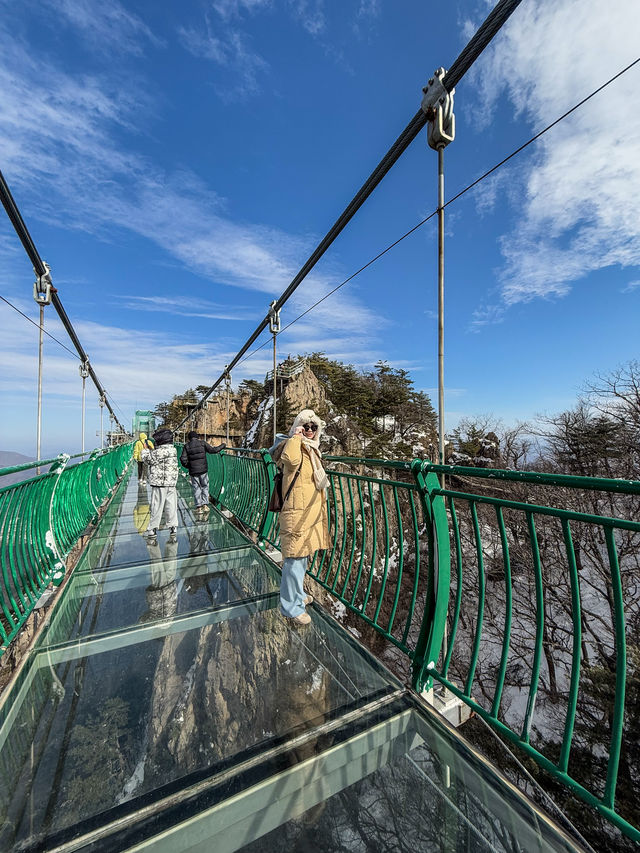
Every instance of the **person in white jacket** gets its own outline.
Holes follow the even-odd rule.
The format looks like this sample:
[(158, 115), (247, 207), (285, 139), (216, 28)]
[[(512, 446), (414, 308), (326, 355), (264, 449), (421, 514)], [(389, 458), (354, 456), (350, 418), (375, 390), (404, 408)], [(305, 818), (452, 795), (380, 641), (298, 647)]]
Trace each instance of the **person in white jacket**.
[(176, 485), (179, 471), (176, 448), (173, 443), (173, 434), (169, 428), (159, 428), (153, 435), (155, 448), (151, 450), (144, 448), (142, 452), (142, 458), (148, 465), (148, 482), (151, 488), (150, 519), (145, 535), (148, 539), (155, 539), (164, 513), (165, 514), (170, 531), (170, 539), (176, 540), (178, 520), (177, 509), (177, 492)]

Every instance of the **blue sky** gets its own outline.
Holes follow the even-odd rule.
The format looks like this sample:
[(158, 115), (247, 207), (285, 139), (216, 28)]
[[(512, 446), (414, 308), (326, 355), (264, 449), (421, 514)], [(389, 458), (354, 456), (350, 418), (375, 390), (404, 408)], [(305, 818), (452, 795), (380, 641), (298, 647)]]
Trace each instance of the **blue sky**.
[[(0, 0), (0, 166), (81, 340), (122, 421), (190, 386), (211, 383), (238, 350), (419, 106), (422, 87), (437, 66), (449, 67), (491, 6), (476, 0), (431, 4), (409, 0), (151, 0), (99, 2), (95, 0)], [(446, 423), (450, 430), (461, 416), (491, 413), (508, 424), (571, 407), (586, 380), (638, 356), (640, 289), (640, 116), (636, 109), (640, 64), (446, 211)], [(523, 0), (512, 20), (455, 91), (456, 139), (445, 151), (447, 199), (640, 55), (640, 8), (636, 0)], [(380, 358), (410, 370), (417, 386), (437, 397), (437, 289), (435, 218), (280, 337), (280, 355), (317, 350), (367, 369)], [(283, 325), (435, 209), (437, 158), (421, 133), (283, 311)], [(35, 454), (37, 329), (1, 302), (0, 449)], [(80, 448), (80, 381), (77, 361), (47, 338), (43, 411), (43, 455)], [(36, 320), (30, 263), (3, 212), (0, 228), (0, 294)], [(232, 379), (263, 378), (271, 359), (269, 345), (235, 371)], [(86, 445), (92, 447), (99, 424), (97, 396), (88, 383)], [(53, 310), (48, 308), (45, 328), (69, 344)]]

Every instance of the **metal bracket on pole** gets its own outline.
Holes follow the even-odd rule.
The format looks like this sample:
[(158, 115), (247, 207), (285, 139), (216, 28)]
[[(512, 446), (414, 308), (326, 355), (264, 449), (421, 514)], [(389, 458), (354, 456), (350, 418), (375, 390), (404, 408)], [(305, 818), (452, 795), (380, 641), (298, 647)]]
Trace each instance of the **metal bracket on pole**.
[(79, 373), (82, 380), (81, 426), (81, 448), (83, 454), (85, 450), (85, 402), (86, 380), (90, 374), (89, 371), (89, 362), (87, 360), (81, 362), (79, 369)]
[(46, 262), (42, 262), (45, 268), (45, 273), (41, 275), (36, 274), (33, 293), (34, 299), (39, 305), (49, 305), (51, 302), (51, 294), (53, 287), (51, 277), (51, 271), (49, 266)]
[(427, 86), (423, 87), (424, 96), (422, 101), (421, 108), (429, 120), (427, 139), (430, 147), (436, 151), (447, 146), (455, 137), (455, 117), (453, 111), (453, 105), (455, 89), (448, 92), (442, 84), (442, 79), (445, 74), (445, 68), (439, 68), (434, 72), (434, 76), (429, 79)]
[(273, 300), (270, 304), (269, 312), (268, 317), (269, 317), (270, 331), (273, 334), (277, 334), (281, 331), (280, 310), (276, 310), (277, 301)]

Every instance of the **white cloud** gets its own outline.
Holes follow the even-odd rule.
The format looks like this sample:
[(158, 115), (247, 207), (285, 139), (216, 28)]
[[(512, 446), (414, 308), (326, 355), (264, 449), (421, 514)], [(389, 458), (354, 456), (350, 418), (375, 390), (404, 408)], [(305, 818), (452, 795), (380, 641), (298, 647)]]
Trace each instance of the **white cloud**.
[(483, 326), (492, 325), (503, 322), (505, 315), (505, 309), (504, 305), (490, 304), (486, 304), (479, 307), (473, 312), (472, 319), (469, 327), (469, 331), (478, 332)]
[(221, 305), (200, 299), (184, 297), (172, 297), (133, 295), (118, 297), (125, 300), (125, 307), (132, 310), (168, 313), (181, 316), (208, 319), (235, 320), (245, 320), (249, 318), (257, 320), (261, 319), (256, 313), (243, 306)]
[(272, 0), (213, 0), (211, 6), (223, 19), (227, 20), (240, 17), (243, 12), (251, 13), (263, 9), (272, 7), (273, 3)]
[(324, 0), (288, 0), (290, 6), (294, 14), (307, 32), (312, 35), (316, 36), (324, 32), (327, 26)]
[[(45, 219), (108, 237), (116, 229), (125, 228), (149, 240), (190, 269), (209, 280), (276, 296), (286, 287), (315, 244), (315, 238), (295, 236), (257, 224), (233, 222), (224, 212), (224, 202), (192, 173), (183, 171), (167, 176), (134, 152), (124, 152), (115, 141), (117, 128), (135, 129), (134, 116), (144, 116), (144, 108), (134, 96), (127, 100), (108, 80), (72, 78), (41, 58), (29, 56), (25, 48), (5, 35), (0, 62), (0, 85), (4, 93), (0, 124), (0, 142), (7, 152), (6, 177), (22, 189), (21, 199), (29, 198), (29, 209)], [(320, 328), (338, 322), (339, 328), (370, 331), (375, 323), (368, 311), (353, 298), (342, 295), (314, 312), (314, 323)], [(317, 275), (302, 287), (316, 298), (336, 284), (333, 275)], [(33, 122), (43, 127), (43, 133), (33, 134)]]
[(197, 29), (179, 28), (178, 35), (183, 47), (194, 56), (212, 61), (230, 70), (233, 82), (229, 86), (217, 85), (216, 90), (223, 101), (244, 100), (259, 93), (261, 89), (259, 78), (269, 71), (269, 63), (251, 48), (249, 35), (236, 28), (220, 27), (217, 34), (213, 34), (209, 20), (206, 19), (206, 34)]
[[(625, 267), (640, 264), (640, 157), (640, 113), (628, 107), (636, 102), (640, 76), (638, 65), (536, 142), (532, 160), (520, 170), (520, 181), (521, 202), (516, 206), (517, 225), (500, 241), (506, 262), (500, 276), (503, 298), (508, 305), (537, 297), (567, 294), (571, 284), (592, 271), (614, 265)], [(640, 9), (636, 0), (613, 0), (605, 5), (594, 0), (559, 0), (553, 3), (531, 0), (519, 7), (486, 55), (479, 60), (473, 76), (481, 89), (484, 106), (476, 111), (488, 124), (498, 101), (505, 93), (533, 131), (537, 132), (638, 57)]]
[(79, 32), (94, 50), (106, 53), (114, 51), (142, 55), (144, 42), (160, 47), (163, 43), (138, 16), (129, 11), (117, 0), (109, 0), (108, 4), (100, 0), (45, 0), (44, 3), (35, 4), (40, 12), (42, 5), (48, 7), (56, 24), (64, 21)]
[(633, 292), (640, 287), (640, 279), (634, 280), (629, 282), (622, 290), (623, 293)]

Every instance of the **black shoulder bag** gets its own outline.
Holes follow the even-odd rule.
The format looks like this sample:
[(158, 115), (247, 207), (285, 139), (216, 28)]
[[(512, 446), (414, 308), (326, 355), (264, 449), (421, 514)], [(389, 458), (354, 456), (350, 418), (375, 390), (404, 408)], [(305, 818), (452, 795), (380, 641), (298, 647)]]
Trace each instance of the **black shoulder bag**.
[(283, 473), (279, 469), (274, 478), (274, 487), (268, 505), (268, 511), (276, 513), (281, 511), (300, 473), (303, 462), (301, 458), (301, 462), (283, 498), (282, 492), (283, 478)]

